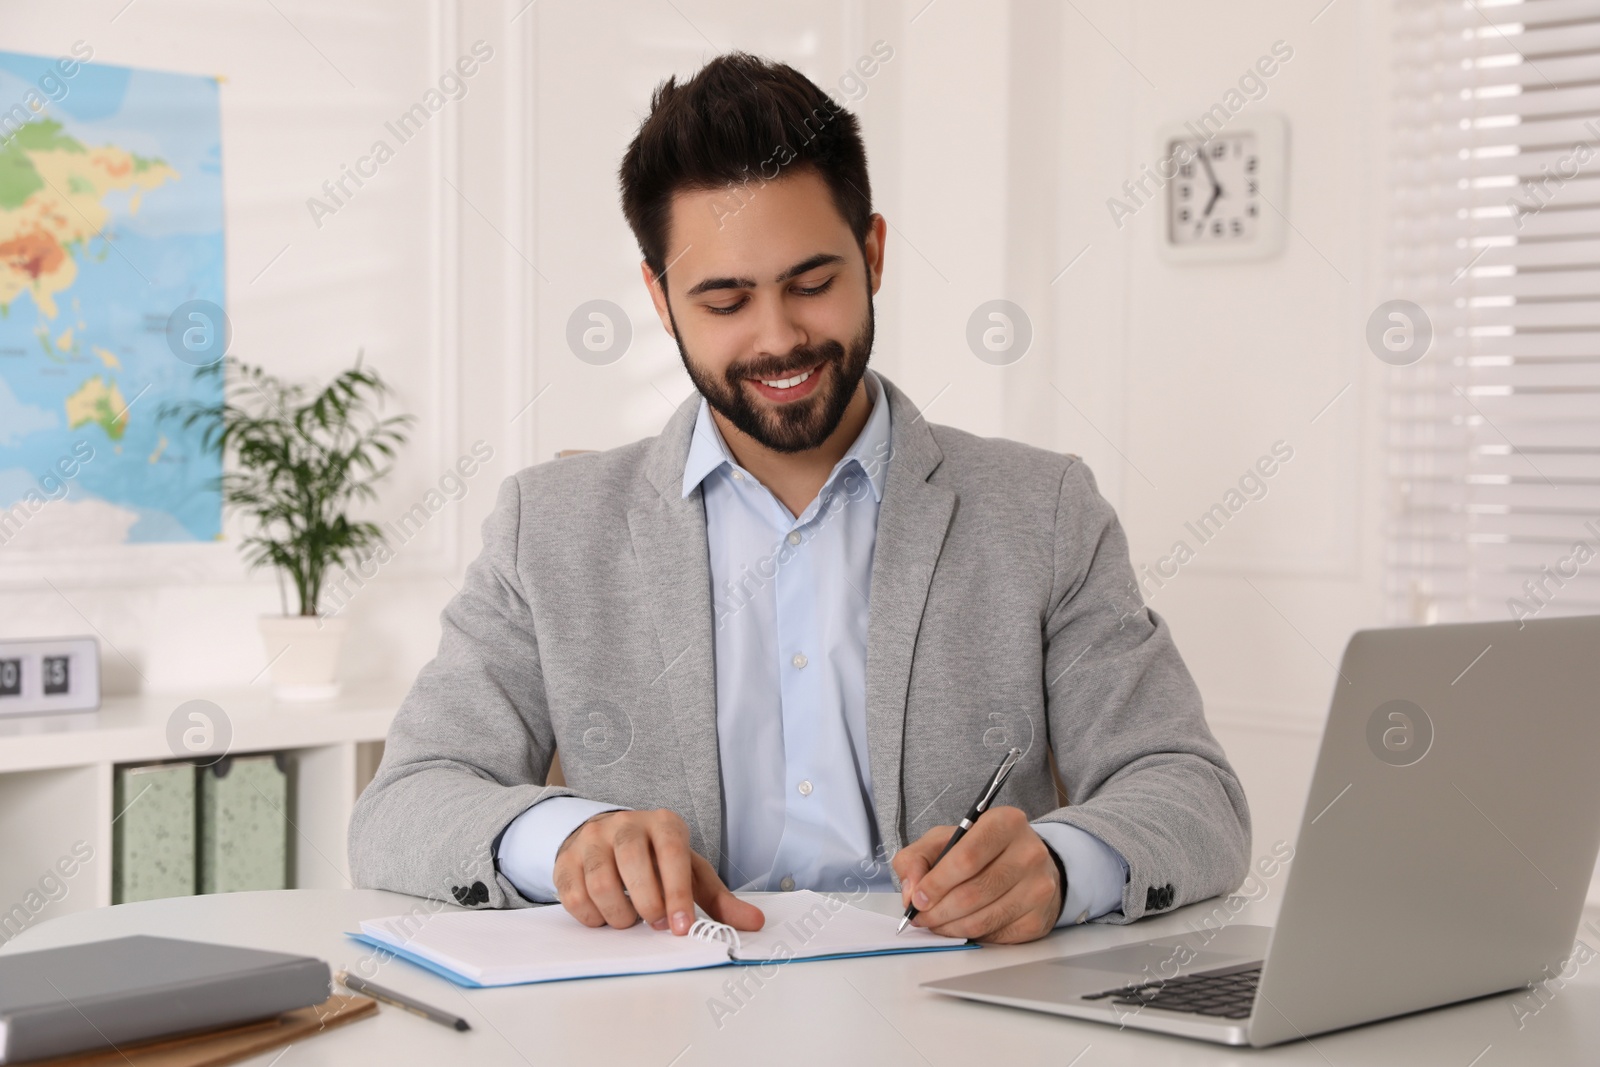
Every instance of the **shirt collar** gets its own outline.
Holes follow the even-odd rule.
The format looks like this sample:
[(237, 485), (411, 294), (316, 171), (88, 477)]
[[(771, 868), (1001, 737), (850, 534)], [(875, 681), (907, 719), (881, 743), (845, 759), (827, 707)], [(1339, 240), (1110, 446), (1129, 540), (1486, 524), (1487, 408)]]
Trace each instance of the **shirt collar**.
[[(850, 463), (857, 465), (867, 477), (876, 501), (881, 503), (890, 451), (890, 416), (888, 399), (876, 372), (868, 368), (863, 375), (872, 404), (869, 417), (861, 432), (830, 474), (829, 483)], [(685, 498), (709, 475), (727, 465), (730, 469), (736, 465), (711, 415), (708, 402), (702, 396), (685, 466), (682, 494)]]

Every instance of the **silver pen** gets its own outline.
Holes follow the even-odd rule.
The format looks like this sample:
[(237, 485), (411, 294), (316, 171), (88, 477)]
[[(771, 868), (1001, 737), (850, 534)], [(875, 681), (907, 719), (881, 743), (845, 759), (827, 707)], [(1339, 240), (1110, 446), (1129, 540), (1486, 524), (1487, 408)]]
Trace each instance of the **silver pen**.
[[(955, 845), (989, 807), (1022, 754), (1021, 749), (1011, 748), (967, 814), (960, 822), (944, 848), (931, 866), (935, 866)], [(897, 936), (913, 920), (919, 911), (914, 905), (909, 905), (896, 931)]]
[(459, 1031), (469, 1030), (470, 1026), (465, 1019), (433, 1007), (399, 992), (341, 971), (335, 976), (349, 990), (389, 1004)]

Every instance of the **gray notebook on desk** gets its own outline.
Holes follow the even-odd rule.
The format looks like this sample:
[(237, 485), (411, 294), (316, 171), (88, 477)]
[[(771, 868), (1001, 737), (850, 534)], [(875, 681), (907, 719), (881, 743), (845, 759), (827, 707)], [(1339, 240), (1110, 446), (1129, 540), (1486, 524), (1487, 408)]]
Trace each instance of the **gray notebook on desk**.
[(283, 953), (142, 935), (29, 952), (0, 954), (0, 1064), (9, 1064), (232, 1025), (322, 1003), (331, 994), (331, 971), (323, 960)]

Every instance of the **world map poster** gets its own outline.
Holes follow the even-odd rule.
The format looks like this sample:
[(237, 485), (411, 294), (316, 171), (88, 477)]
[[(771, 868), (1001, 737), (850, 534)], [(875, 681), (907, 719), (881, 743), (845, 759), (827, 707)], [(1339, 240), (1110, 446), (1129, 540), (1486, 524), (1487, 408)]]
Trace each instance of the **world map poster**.
[[(221, 537), (220, 456), (202, 447), (202, 426), (185, 430), (177, 419), (158, 417), (167, 403), (220, 401), (221, 376), (200, 376), (201, 361), (172, 340), (186, 330), (222, 329), (224, 262), (219, 90), (217, 79), (84, 62), (91, 50), (80, 42), (72, 54), (52, 58), (0, 52), (0, 552), (144, 542), (209, 541)], [(212, 321), (192, 311), (211, 308)]]

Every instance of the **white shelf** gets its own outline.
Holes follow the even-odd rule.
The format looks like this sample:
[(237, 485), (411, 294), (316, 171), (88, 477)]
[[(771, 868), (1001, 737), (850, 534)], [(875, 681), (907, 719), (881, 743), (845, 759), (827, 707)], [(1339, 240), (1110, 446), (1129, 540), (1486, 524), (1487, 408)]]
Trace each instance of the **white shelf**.
[(390, 683), (353, 688), (336, 700), (303, 704), (275, 702), (266, 689), (204, 691), (109, 698), (98, 711), (0, 718), (0, 773), (74, 767), (102, 763), (125, 763), (180, 758), (168, 744), (167, 721), (182, 704), (204, 698), (224, 710), (233, 731), (229, 751), (239, 753), (382, 740), (407, 686)]
[[(108, 699), (94, 712), (0, 718), (0, 898), (0, 943), (47, 918), (111, 904), (113, 772), (116, 765), (187, 758), (169, 742), (168, 724), (181, 705), (196, 699), (209, 701), (224, 713), (231, 733), (227, 753), (288, 752), (293, 758), (293, 820), (290, 828), (292, 888), (352, 888), (347, 865), (347, 831), (353, 803), (374, 772), (384, 736), (408, 686), (393, 682), (351, 687), (337, 700), (308, 704), (275, 702), (266, 688), (163, 693)], [(90, 848), (94, 856), (79, 865), (72, 858)], [(69, 877), (59, 874), (61, 864), (75, 868)]]

